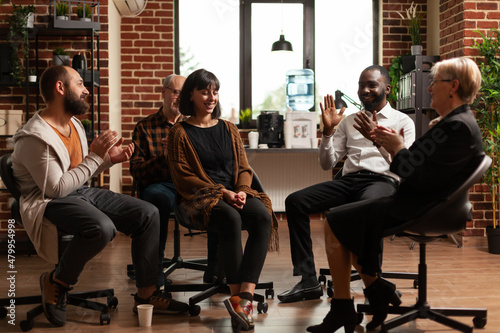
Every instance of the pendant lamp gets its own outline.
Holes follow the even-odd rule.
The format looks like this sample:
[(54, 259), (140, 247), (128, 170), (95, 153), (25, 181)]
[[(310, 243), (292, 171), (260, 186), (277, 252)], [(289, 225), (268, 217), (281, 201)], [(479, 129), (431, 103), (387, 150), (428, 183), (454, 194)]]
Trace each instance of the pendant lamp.
[(288, 41), (286, 41), (283, 32), (283, 0), (281, 2), (281, 33), (278, 41), (277, 41), (272, 44), (272, 48), (271, 50), (272, 52), (281, 51), (285, 51), (292, 52), (293, 50), (291, 43)]

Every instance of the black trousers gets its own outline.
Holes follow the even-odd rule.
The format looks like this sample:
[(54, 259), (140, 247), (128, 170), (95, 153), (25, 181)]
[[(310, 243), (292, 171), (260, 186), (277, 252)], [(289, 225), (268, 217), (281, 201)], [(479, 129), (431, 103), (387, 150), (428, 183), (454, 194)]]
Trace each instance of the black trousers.
[(293, 275), (312, 276), (316, 275), (310, 227), (310, 214), (325, 212), (329, 209), (334, 207), (361, 200), (379, 198), (393, 195), (395, 193), (397, 186), (396, 182), (393, 178), (372, 173), (354, 173), (345, 175), (338, 179), (317, 184), (295, 192), (289, 195), (285, 201), (287, 219), (290, 238), (291, 254), (293, 266)]
[[(242, 210), (239, 210), (231, 206), (221, 199), (213, 209), (209, 220), (208, 229), (219, 233), (219, 264), (222, 264), (228, 284), (239, 284), (243, 282), (257, 283), (266, 257), (270, 235), (271, 221), (271, 216), (262, 202), (255, 198), (248, 198)], [(242, 247), (242, 240), (241, 236), (242, 230), (247, 230), (248, 236), (244, 251)]]
[(119, 231), (131, 237), (132, 241), (131, 250), (132, 260), (136, 270), (136, 287), (147, 287), (157, 284), (158, 273), (159, 214), (157, 208), (148, 202), (129, 196), (102, 189), (84, 186), (65, 197), (51, 200), (48, 204), (44, 215), (64, 233), (74, 235), (60, 259), (56, 269), (55, 276), (62, 281), (71, 285), (75, 284), (86, 263), (103, 250)]

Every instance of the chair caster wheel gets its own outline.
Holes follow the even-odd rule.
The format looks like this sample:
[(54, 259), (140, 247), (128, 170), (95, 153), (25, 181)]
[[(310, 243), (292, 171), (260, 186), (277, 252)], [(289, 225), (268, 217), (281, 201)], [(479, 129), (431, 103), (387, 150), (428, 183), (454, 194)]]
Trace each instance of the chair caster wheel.
[(257, 305), (257, 309), (259, 314), (262, 313), (267, 313), (268, 309), (268, 303), (266, 302), (262, 302), (264, 303), (258, 303)]
[(266, 299), (269, 298), (274, 299), (274, 289), (268, 288), (270, 289), (266, 289), (265, 294)]
[(473, 320), (474, 327), (479, 329), (484, 328), (487, 322), (487, 318), (485, 317), (474, 317)]
[(190, 306), (188, 311), (191, 317), (192, 316), (198, 316), (200, 314), (201, 310), (200, 306), (196, 305), (191, 305), (193, 306)]
[(413, 282), (413, 287), (416, 289), (418, 289), (419, 283), (418, 279), (415, 279)]
[(135, 268), (133, 264), (128, 264), (127, 267), (127, 275), (131, 280), (135, 280)]
[(110, 323), (110, 317), (109, 313), (101, 313), (100, 318), (100, 325), (109, 325)]
[(30, 331), (34, 326), (34, 320), (23, 320), (22, 322), (21, 320), (20, 327), (23, 332), (25, 332)]
[(334, 288), (330, 286), (328, 287), (327, 288), (327, 293), (328, 297), (333, 298), (333, 293), (334, 295), (333, 289)]
[(320, 275), (318, 278), (318, 281), (321, 285), (321, 282), (324, 286), (326, 283), (326, 276), (324, 275)]
[(108, 308), (117, 308), (118, 303), (118, 299), (116, 297), (112, 296), (108, 296), (107, 300), (107, 304)]

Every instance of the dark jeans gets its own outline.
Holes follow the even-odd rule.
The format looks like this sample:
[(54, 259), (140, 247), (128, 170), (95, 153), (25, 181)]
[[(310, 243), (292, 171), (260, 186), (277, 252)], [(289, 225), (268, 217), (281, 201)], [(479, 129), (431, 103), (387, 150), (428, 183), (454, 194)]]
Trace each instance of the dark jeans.
[(170, 214), (174, 209), (176, 190), (174, 184), (170, 182), (160, 182), (146, 186), (138, 191), (138, 197), (154, 205), (158, 209), (160, 217), (159, 248), (159, 262), (158, 283), (157, 287), (163, 286), (165, 283), (165, 278), (163, 272), (163, 261), (166, 244), (168, 233), (168, 226)]
[[(239, 284), (243, 282), (257, 283), (266, 257), (270, 235), (271, 221), (271, 216), (262, 202), (255, 198), (248, 198), (245, 205), (241, 211), (231, 206), (221, 199), (213, 209), (210, 218), (208, 226), (209, 230), (218, 232), (221, 261), (228, 284)], [(247, 230), (249, 235), (243, 252), (241, 234), (242, 230)]]
[(382, 175), (356, 174), (347, 174), (341, 178), (317, 184), (295, 192), (289, 195), (285, 201), (287, 220), (289, 229), (291, 252), (293, 267), (293, 275), (312, 276), (316, 276), (316, 271), (312, 246), (309, 214), (324, 212), (329, 209), (335, 207), (348, 203), (362, 200), (389, 196), (395, 193), (397, 185), (393, 179)]
[(57, 198), (50, 201), (47, 206), (44, 215), (64, 233), (74, 235), (60, 259), (56, 269), (55, 276), (62, 281), (71, 285), (76, 283), (86, 263), (103, 250), (119, 231), (132, 237), (132, 260), (136, 270), (136, 287), (146, 287), (155, 285), (157, 281), (159, 216), (158, 210), (152, 205), (144, 201), (125, 195), (106, 190), (84, 186), (63, 198)]

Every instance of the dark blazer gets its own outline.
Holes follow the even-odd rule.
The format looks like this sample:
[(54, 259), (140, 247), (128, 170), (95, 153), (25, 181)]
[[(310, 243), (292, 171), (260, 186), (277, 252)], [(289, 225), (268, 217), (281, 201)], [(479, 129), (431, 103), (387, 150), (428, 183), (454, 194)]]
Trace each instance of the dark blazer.
[(421, 137), (410, 147), (397, 153), (390, 167), (391, 171), (399, 175), (403, 180), (394, 198), (394, 204), (391, 214), (394, 218), (407, 220), (419, 215), (440, 200), (455, 190), (474, 170), (484, 155), (482, 144), (482, 135), (469, 106), (465, 104), (455, 109)]

